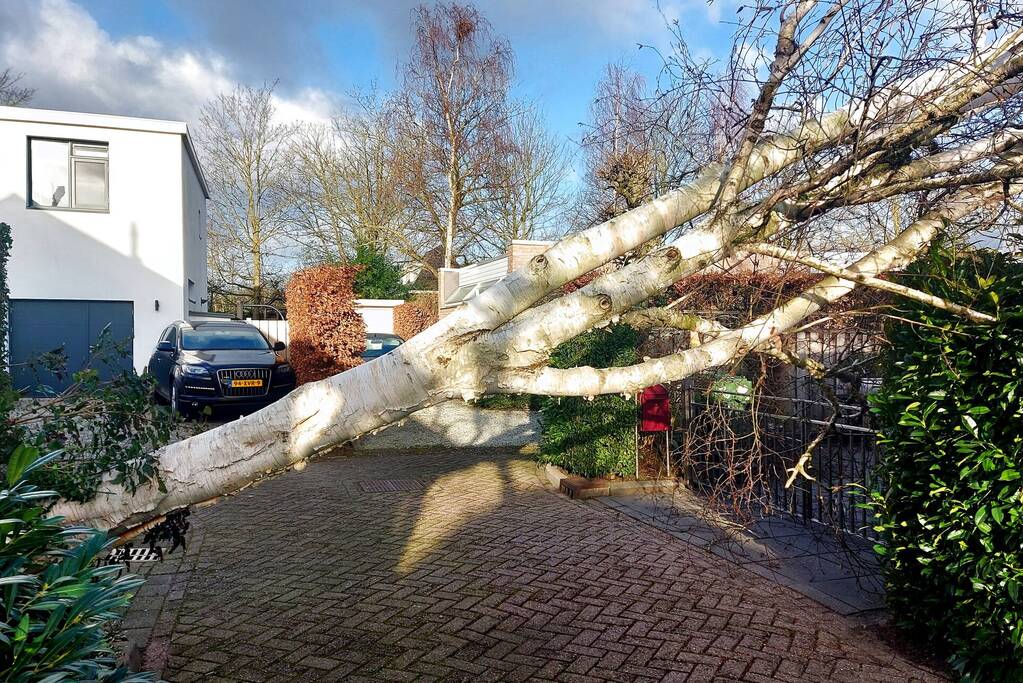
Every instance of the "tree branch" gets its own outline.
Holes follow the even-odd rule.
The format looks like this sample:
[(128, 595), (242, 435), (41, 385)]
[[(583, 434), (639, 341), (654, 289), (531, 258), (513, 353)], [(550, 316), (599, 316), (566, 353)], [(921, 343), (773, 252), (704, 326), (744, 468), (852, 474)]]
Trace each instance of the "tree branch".
[(807, 266), (823, 273), (907, 298), (965, 317), (975, 322), (984, 323), (996, 322), (996, 318), (990, 315), (918, 290), (887, 280), (857, 272), (830, 264), (820, 259), (807, 255), (802, 255), (775, 245), (759, 243), (743, 245), (743, 249), (749, 253), (769, 256), (782, 260)]
[[(741, 327), (722, 334), (713, 340), (698, 347), (626, 367), (556, 369), (547, 367), (535, 372), (524, 369), (500, 370), (493, 373), (486, 389), (488, 393), (529, 393), (542, 395), (585, 396), (614, 393), (631, 393), (660, 382), (679, 380), (699, 372), (728, 363), (792, 328), (810, 315), (854, 290), (858, 284), (850, 279), (830, 276), (762, 316)], [(1003, 199), (1004, 188), (999, 185), (980, 188), (969, 188), (958, 193), (911, 225), (890, 242), (860, 259), (848, 269), (851, 273), (873, 276), (894, 268), (903, 267), (919, 253), (948, 222), (959, 220), (980, 207)], [(1009, 188), (1013, 194), (1023, 191), (1023, 182), (1015, 182)]]

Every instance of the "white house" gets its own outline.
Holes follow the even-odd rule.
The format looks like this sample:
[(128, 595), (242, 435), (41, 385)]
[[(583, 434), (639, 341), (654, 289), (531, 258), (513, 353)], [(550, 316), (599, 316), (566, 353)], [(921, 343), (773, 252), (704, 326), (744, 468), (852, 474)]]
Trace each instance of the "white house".
[(30, 383), (22, 362), (37, 354), (63, 346), (72, 370), (86, 361), (89, 346), (107, 324), (117, 339), (130, 340), (131, 357), (122, 364), (141, 371), (166, 324), (207, 308), (206, 217), (207, 188), (185, 123), (106, 115), (22, 108), (0, 107), (0, 221), (11, 225), (14, 249), (8, 266), (11, 303), (8, 346), (15, 382)]

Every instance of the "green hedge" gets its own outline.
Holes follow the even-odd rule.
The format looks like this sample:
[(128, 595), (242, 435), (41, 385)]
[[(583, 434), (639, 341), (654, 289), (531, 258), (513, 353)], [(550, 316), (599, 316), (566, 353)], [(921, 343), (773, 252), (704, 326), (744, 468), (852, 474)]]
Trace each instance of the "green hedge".
[[(538, 461), (560, 466), (572, 473), (588, 477), (608, 476), (635, 477), (635, 446), (636, 405), (632, 400), (615, 395), (595, 397), (592, 401), (582, 398), (540, 398), (542, 433)], [(618, 325), (591, 331), (557, 348), (552, 356), (551, 367), (566, 368), (583, 366), (608, 367), (631, 365), (637, 361), (638, 334), (629, 326)]]
[(920, 305), (906, 305), (901, 315), (917, 324), (891, 324), (884, 388), (871, 401), (879, 422), (883, 452), (879, 489), (871, 497), (883, 543), (877, 548), (883, 557), (890, 611), (894, 620), (948, 656), (951, 666), (966, 681), (1023, 681), (1023, 402), (1023, 267), (1001, 255), (987, 253), (964, 256), (936, 250), (926, 263), (913, 267), (906, 277), (909, 284), (999, 316), (997, 325), (975, 324), (954, 315)]

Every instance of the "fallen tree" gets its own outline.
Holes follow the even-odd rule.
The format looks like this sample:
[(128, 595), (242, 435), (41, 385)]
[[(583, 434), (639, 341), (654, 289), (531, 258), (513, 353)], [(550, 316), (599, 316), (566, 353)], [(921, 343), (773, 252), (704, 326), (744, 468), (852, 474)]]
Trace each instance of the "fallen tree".
[[(1019, 119), (1023, 42), (1018, 16), (986, 16), (979, 4), (960, 16), (921, 2), (899, 9), (896, 2), (804, 1), (757, 7), (735, 48), (771, 39), (767, 63), (754, 69), (760, 88), (726, 157), (675, 183), (678, 187), (633, 210), (564, 239), (392, 353), (325, 380), (305, 385), (284, 399), (252, 415), (160, 450), (158, 461), (159, 479), (132, 492), (108, 480), (94, 501), (60, 504), (58, 514), (116, 531), (144, 523), (173, 510), (231, 492), (268, 473), (303, 465), (308, 459), (444, 400), (502, 393), (585, 396), (630, 392), (723, 365), (766, 344), (857, 287), (883, 286), (897, 294), (921, 298), (915, 290), (879, 285), (881, 273), (907, 265), (939, 232), (974, 220), (994, 225), (1023, 187), (1023, 132), (1010, 126)], [(793, 260), (829, 275), (767, 313), (730, 329), (689, 315), (673, 323), (708, 334), (701, 346), (626, 367), (553, 369), (547, 366), (554, 347), (587, 331), (637, 311), (675, 282), (747, 250)], [(856, 230), (859, 209), (897, 203), (917, 216), (889, 239), (873, 241), (851, 265), (837, 267), (805, 252), (823, 246), (847, 224)], [(929, 28), (910, 41), (890, 27), (908, 20)], [(588, 284), (558, 297), (563, 286), (596, 271)], [(817, 110), (829, 102), (843, 102), (828, 114)], [(656, 325), (673, 316), (647, 315)], [(931, 300), (951, 311), (956, 304)]]

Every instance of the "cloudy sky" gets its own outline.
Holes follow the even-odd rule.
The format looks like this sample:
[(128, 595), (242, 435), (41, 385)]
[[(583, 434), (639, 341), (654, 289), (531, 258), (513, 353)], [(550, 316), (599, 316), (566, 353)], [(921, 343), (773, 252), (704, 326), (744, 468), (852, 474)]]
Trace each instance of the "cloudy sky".
[[(24, 73), (25, 84), (38, 89), (31, 106), (191, 120), (203, 101), (238, 82), (255, 85), (278, 80), (279, 112), (284, 119), (322, 119), (343, 103), (345, 93), (376, 83), (386, 89), (394, 84), (397, 65), (405, 56), (411, 39), (410, 12), (417, 2), (408, 0), (5, 0), (0, 3), (0, 67)], [(509, 39), (516, 54), (515, 94), (541, 103), (554, 130), (575, 138), (603, 64), (622, 59), (654, 80), (661, 60), (653, 50), (636, 48), (638, 43), (669, 49), (666, 21), (677, 20), (692, 48), (699, 53), (721, 54), (728, 43), (737, 0), (543, 0), (481, 0), (476, 3), (498, 31)]]

